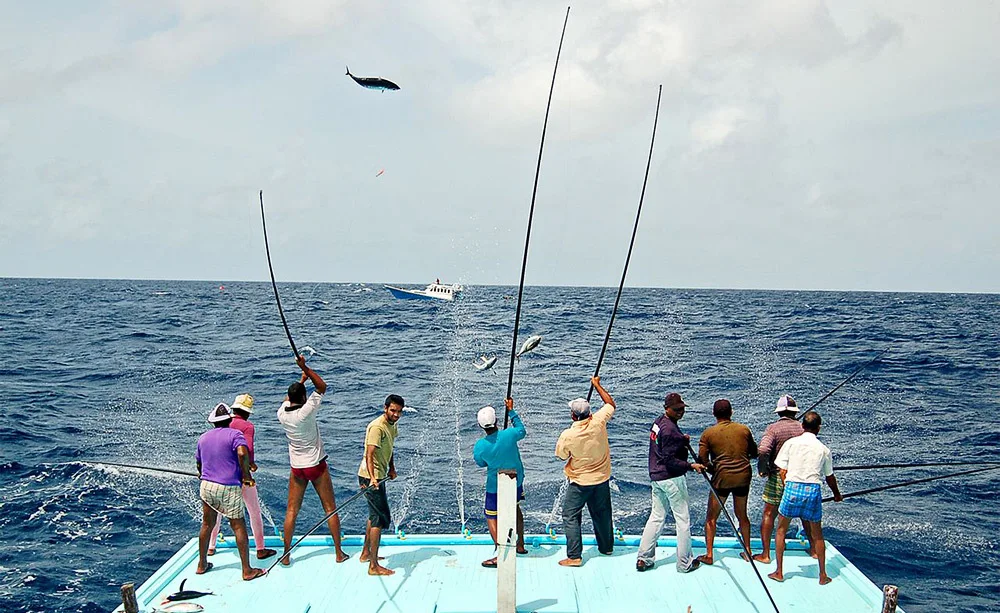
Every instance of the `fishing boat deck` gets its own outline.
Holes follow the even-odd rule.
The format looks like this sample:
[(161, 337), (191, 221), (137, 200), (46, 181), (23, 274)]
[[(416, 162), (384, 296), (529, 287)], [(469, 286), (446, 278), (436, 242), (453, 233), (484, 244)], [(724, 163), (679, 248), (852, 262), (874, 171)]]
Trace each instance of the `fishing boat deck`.
[[(370, 577), (358, 559), (362, 538), (345, 536), (344, 545), (352, 559), (336, 565), (330, 537), (309, 537), (295, 550), (291, 567), (277, 566), (269, 575), (250, 582), (242, 582), (238, 557), (232, 539), (219, 545), (211, 572), (196, 576), (197, 538), (190, 541), (136, 590), (140, 610), (152, 611), (187, 578), (185, 589), (214, 592), (195, 601), (208, 613), (316, 613), (342, 611), (456, 613), (496, 611), (496, 570), (483, 568), (479, 563), (494, 554), (489, 536), (432, 535), (383, 538), (380, 552), (385, 558), (384, 565), (397, 572), (391, 577)], [(584, 566), (567, 569), (556, 564), (566, 553), (563, 537), (531, 536), (526, 539), (530, 553), (517, 559), (517, 610), (550, 613), (628, 611), (691, 612), (768, 612), (774, 610), (750, 565), (740, 559), (736, 539), (716, 539), (715, 564), (684, 575), (675, 570), (675, 538), (660, 538), (655, 568), (641, 574), (635, 571), (638, 537), (619, 538), (612, 556), (599, 556), (592, 537), (585, 539)], [(784, 584), (764, 578), (781, 612), (881, 612), (882, 592), (831, 545), (827, 544), (827, 569), (834, 582), (820, 587), (816, 562), (805, 553), (803, 543), (788, 540)], [(257, 561), (250, 552), (253, 566), (266, 567), (275, 559)], [(703, 540), (694, 538), (695, 554), (703, 552)], [(268, 537), (268, 547), (281, 548), (277, 537)], [(773, 564), (757, 566), (763, 575), (773, 570)]]

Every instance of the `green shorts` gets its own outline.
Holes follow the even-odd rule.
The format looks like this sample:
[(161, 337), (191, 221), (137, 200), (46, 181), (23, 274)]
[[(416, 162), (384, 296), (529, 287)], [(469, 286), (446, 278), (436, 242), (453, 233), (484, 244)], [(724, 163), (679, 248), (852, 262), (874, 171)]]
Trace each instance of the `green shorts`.
[(780, 504), (785, 488), (784, 483), (777, 472), (769, 476), (766, 482), (762, 498), (765, 503), (777, 506)]

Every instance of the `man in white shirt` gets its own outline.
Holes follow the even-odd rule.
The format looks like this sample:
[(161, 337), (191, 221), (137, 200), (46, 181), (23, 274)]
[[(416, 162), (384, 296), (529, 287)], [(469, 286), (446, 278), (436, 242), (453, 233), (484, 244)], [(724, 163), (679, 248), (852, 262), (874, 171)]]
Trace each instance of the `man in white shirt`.
[[(332, 482), (326, 460), (316, 418), (327, 385), (320, 376), (307, 366), (304, 356), (297, 357), (297, 363), (303, 373), (300, 381), (289, 386), (287, 397), (276, 414), (287, 436), (291, 473), (289, 481), (288, 498), (284, 527), (284, 553), (280, 563), (287, 566), (291, 562), (289, 554), (294, 533), (297, 515), (300, 510), (306, 488), (311, 483), (319, 496), (324, 510), (328, 515), (337, 508)], [(328, 521), (328, 527), (334, 543), (338, 563), (347, 560), (349, 556), (342, 549), (339, 516), (334, 514)], [(316, 390), (307, 398), (304, 383), (308, 378)]]
[(783, 557), (785, 546), (785, 536), (792, 518), (803, 519), (819, 562), (819, 584), (824, 585), (830, 583), (832, 579), (826, 574), (825, 555), (825, 543), (822, 533), (822, 482), (824, 478), (832, 491), (836, 502), (843, 501), (833, 470), (832, 454), (829, 449), (817, 439), (822, 421), (819, 413), (809, 412), (803, 419), (803, 434), (788, 440), (782, 447), (775, 462), (785, 486), (778, 512), (778, 524), (776, 538), (776, 570), (768, 575), (772, 580), (783, 581)]

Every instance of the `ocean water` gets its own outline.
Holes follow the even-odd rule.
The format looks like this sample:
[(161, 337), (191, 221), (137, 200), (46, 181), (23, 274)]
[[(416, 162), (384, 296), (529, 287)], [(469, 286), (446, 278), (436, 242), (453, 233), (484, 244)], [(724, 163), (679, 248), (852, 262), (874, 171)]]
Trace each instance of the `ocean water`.
[[(98, 459), (194, 471), (194, 445), (212, 405), (246, 391), (256, 396), (258, 485), (266, 510), (265, 526), (282, 522), (287, 480), (286, 444), (274, 414), (288, 384), (298, 376), (267, 284), (186, 282), (0, 279), (0, 534), (0, 611), (110, 611), (117, 603), (120, 583), (144, 580), (199, 528), (197, 480), (163, 473), (116, 469), (90, 463)], [(647, 433), (667, 391), (679, 391), (691, 407), (680, 426), (694, 438), (712, 423), (711, 403), (726, 396), (759, 439), (779, 394), (792, 393), (804, 406), (819, 398), (887, 345), (891, 351), (819, 407), (825, 421), (821, 438), (832, 448), (836, 464), (999, 459), (1000, 427), (996, 416), (1000, 386), (1000, 295), (626, 289), (601, 378), (620, 406), (611, 426), (614, 518), (623, 533), (640, 533), (648, 513)], [(397, 525), (408, 533), (486, 531), (481, 511), (485, 475), (473, 463), (470, 450), (481, 434), (474, 417), (483, 404), (503, 405), (517, 288), (472, 286), (453, 304), (394, 301), (381, 285), (304, 283), (279, 286), (296, 343), (317, 350), (309, 362), (331, 385), (319, 420), (340, 500), (355, 490), (364, 429), (388, 393), (400, 393), (414, 409), (400, 420), (395, 463), (405, 480), (390, 485), (390, 502)], [(824, 533), (877, 584), (897, 583), (907, 612), (1000, 611), (1000, 476), (998, 471), (890, 491), (825, 506)], [(520, 339), (543, 334), (542, 345), (516, 363), (513, 395), (530, 433), (521, 448), (527, 471), (527, 531), (540, 533), (550, 521), (562, 530), (556, 503), (562, 466), (553, 455), (555, 440), (569, 422), (566, 401), (586, 393), (614, 299), (614, 288), (528, 288), (525, 293)], [(839, 477), (844, 493), (948, 471), (944, 469), (842, 472)], [(694, 530), (699, 535), (708, 493), (703, 481), (691, 477)], [(300, 533), (323, 516), (318, 498), (308, 495), (298, 523)], [(359, 534), (367, 515), (363, 505), (344, 510), (344, 531)], [(479, 372), (471, 364), (482, 354), (501, 356), (493, 371)], [(759, 480), (751, 498), (751, 520), (760, 521)]]

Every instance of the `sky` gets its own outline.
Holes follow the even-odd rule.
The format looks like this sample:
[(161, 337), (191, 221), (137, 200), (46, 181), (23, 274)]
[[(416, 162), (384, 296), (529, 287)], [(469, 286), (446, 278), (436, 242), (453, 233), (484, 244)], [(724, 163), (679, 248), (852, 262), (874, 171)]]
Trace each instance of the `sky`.
[[(100, 0), (90, 1), (5, 2), (0, 29), (0, 276), (236, 280), (267, 280), (258, 193), (263, 190), (275, 274), (282, 281), (517, 283), (548, 89), (567, 4), (540, 0), (424, 0), (357, 2), (342, 0)], [(663, 94), (651, 168), (628, 278), (629, 286), (971, 292), (1000, 292), (1000, 4), (992, 0), (942, 1), (897, 0), (610, 0), (572, 4), (553, 97), (537, 193), (526, 278), (529, 285), (618, 285), (639, 201), (660, 84)], [(345, 75), (345, 65), (357, 76), (383, 76), (401, 85), (399, 92), (366, 91)]]

